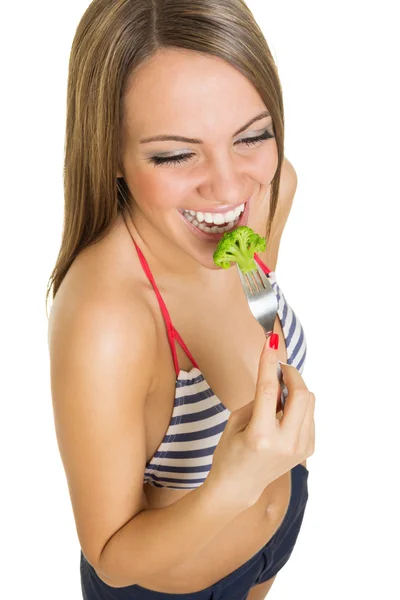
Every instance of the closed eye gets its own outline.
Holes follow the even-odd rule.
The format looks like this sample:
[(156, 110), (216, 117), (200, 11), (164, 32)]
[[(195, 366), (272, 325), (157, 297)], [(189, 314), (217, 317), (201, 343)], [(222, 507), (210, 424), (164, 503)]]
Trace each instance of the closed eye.
[[(149, 161), (152, 164), (156, 166), (163, 165), (170, 165), (174, 166), (188, 161), (195, 153), (189, 153), (187, 154), (179, 155), (172, 157), (165, 157), (155, 156), (150, 158)], [(241, 139), (234, 143), (234, 145), (240, 144), (244, 144), (249, 147), (257, 146), (267, 140), (276, 137), (267, 130), (259, 136), (255, 137)]]

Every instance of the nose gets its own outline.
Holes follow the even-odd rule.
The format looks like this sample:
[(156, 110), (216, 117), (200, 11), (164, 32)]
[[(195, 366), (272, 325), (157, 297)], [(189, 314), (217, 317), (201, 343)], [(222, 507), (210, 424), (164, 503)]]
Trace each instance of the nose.
[(199, 191), (203, 198), (218, 205), (237, 205), (243, 202), (247, 199), (246, 195), (249, 188), (246, 178), (242, 171), (242, 167), (239, 167), (239, 157), (223, 155), (209, 161), (204, 177), (204, 181), (199, 186)]

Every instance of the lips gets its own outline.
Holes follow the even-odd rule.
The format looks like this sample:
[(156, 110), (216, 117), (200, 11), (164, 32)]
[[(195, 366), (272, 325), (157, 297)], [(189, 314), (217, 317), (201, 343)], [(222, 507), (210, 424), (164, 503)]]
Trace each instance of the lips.
[(201, 230), (210, 233), (224, 233), (233, 229), (236, 225), (245, 207), (245, 202), (234, 210), (229, 211), (225, 214), (221, 213), (212, 213), (206, 212), (206, 213), (184, 210), (183, 213), (184, 217), (196, 227)]
[[(206, 241), (217, 242), (223, 237), (224, 233), (210, 233), (200, 230), (187, 220), (179, 210), (180, 216), (193, 235), (195, 235), (199, 240)], [(233, 229), (238, 227), (247, 225), (250, 207), (250, 198), (245, 204), (245, 208), (243, 212), (240, 216), (238, 221)]]

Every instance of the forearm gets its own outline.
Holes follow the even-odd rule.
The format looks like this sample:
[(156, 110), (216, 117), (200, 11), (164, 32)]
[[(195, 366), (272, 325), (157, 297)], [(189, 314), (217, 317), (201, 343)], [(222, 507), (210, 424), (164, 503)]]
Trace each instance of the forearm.
[(111, 585), (124, 586), (136, 584), (146, 587), (143, 582), (148, 580), (151, 575), (168, 570), (196, 555), (216, 537), (244, 508), (232, 503), (227, 503), (215, 487), (206, 485), (207, 480), (203, 485), (195, 489), (173, 504), (165, 508), (145, 510), (133, 518), (112, 537), (104, 548), (97, 565), (99, 571), (106, 576)]

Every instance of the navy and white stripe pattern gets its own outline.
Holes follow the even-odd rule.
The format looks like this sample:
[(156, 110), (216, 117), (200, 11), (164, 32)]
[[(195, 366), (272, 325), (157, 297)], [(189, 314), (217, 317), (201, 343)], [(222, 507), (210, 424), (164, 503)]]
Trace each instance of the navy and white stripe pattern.
[[(176, 392), (173, 413), (169, 427), (161, 444), (155, 454), (146, 465), (144, 482), (156, 487), (165, 487), (173, 489), (194, 489), (204, 482), (211, 468), (214, 452), (231, 413), (215, 395), (205, 380), (199, 369), (193, 368), (190, 372), (180, 371), (176, 384)], [(299, 372), (303, 372), (306, 354), (306, 343), (303, 329), (299, 320), (288, 304), (276, 281), (275, 272), (271, 271), (268, 275), (278, 300), (278, 315), (280, 319), (287, 350), (288, 364), (295, 366)]]
[(301, 323), (287, 302), (276, 280), (276, 272), (270, 271), (268, 277), (277, 297), (278, 303), (278, 315), (281, 323), (287, 351), (287, 360), (288, 364), (294, 366), (302, 375), (307, 351), (305, 335)]

